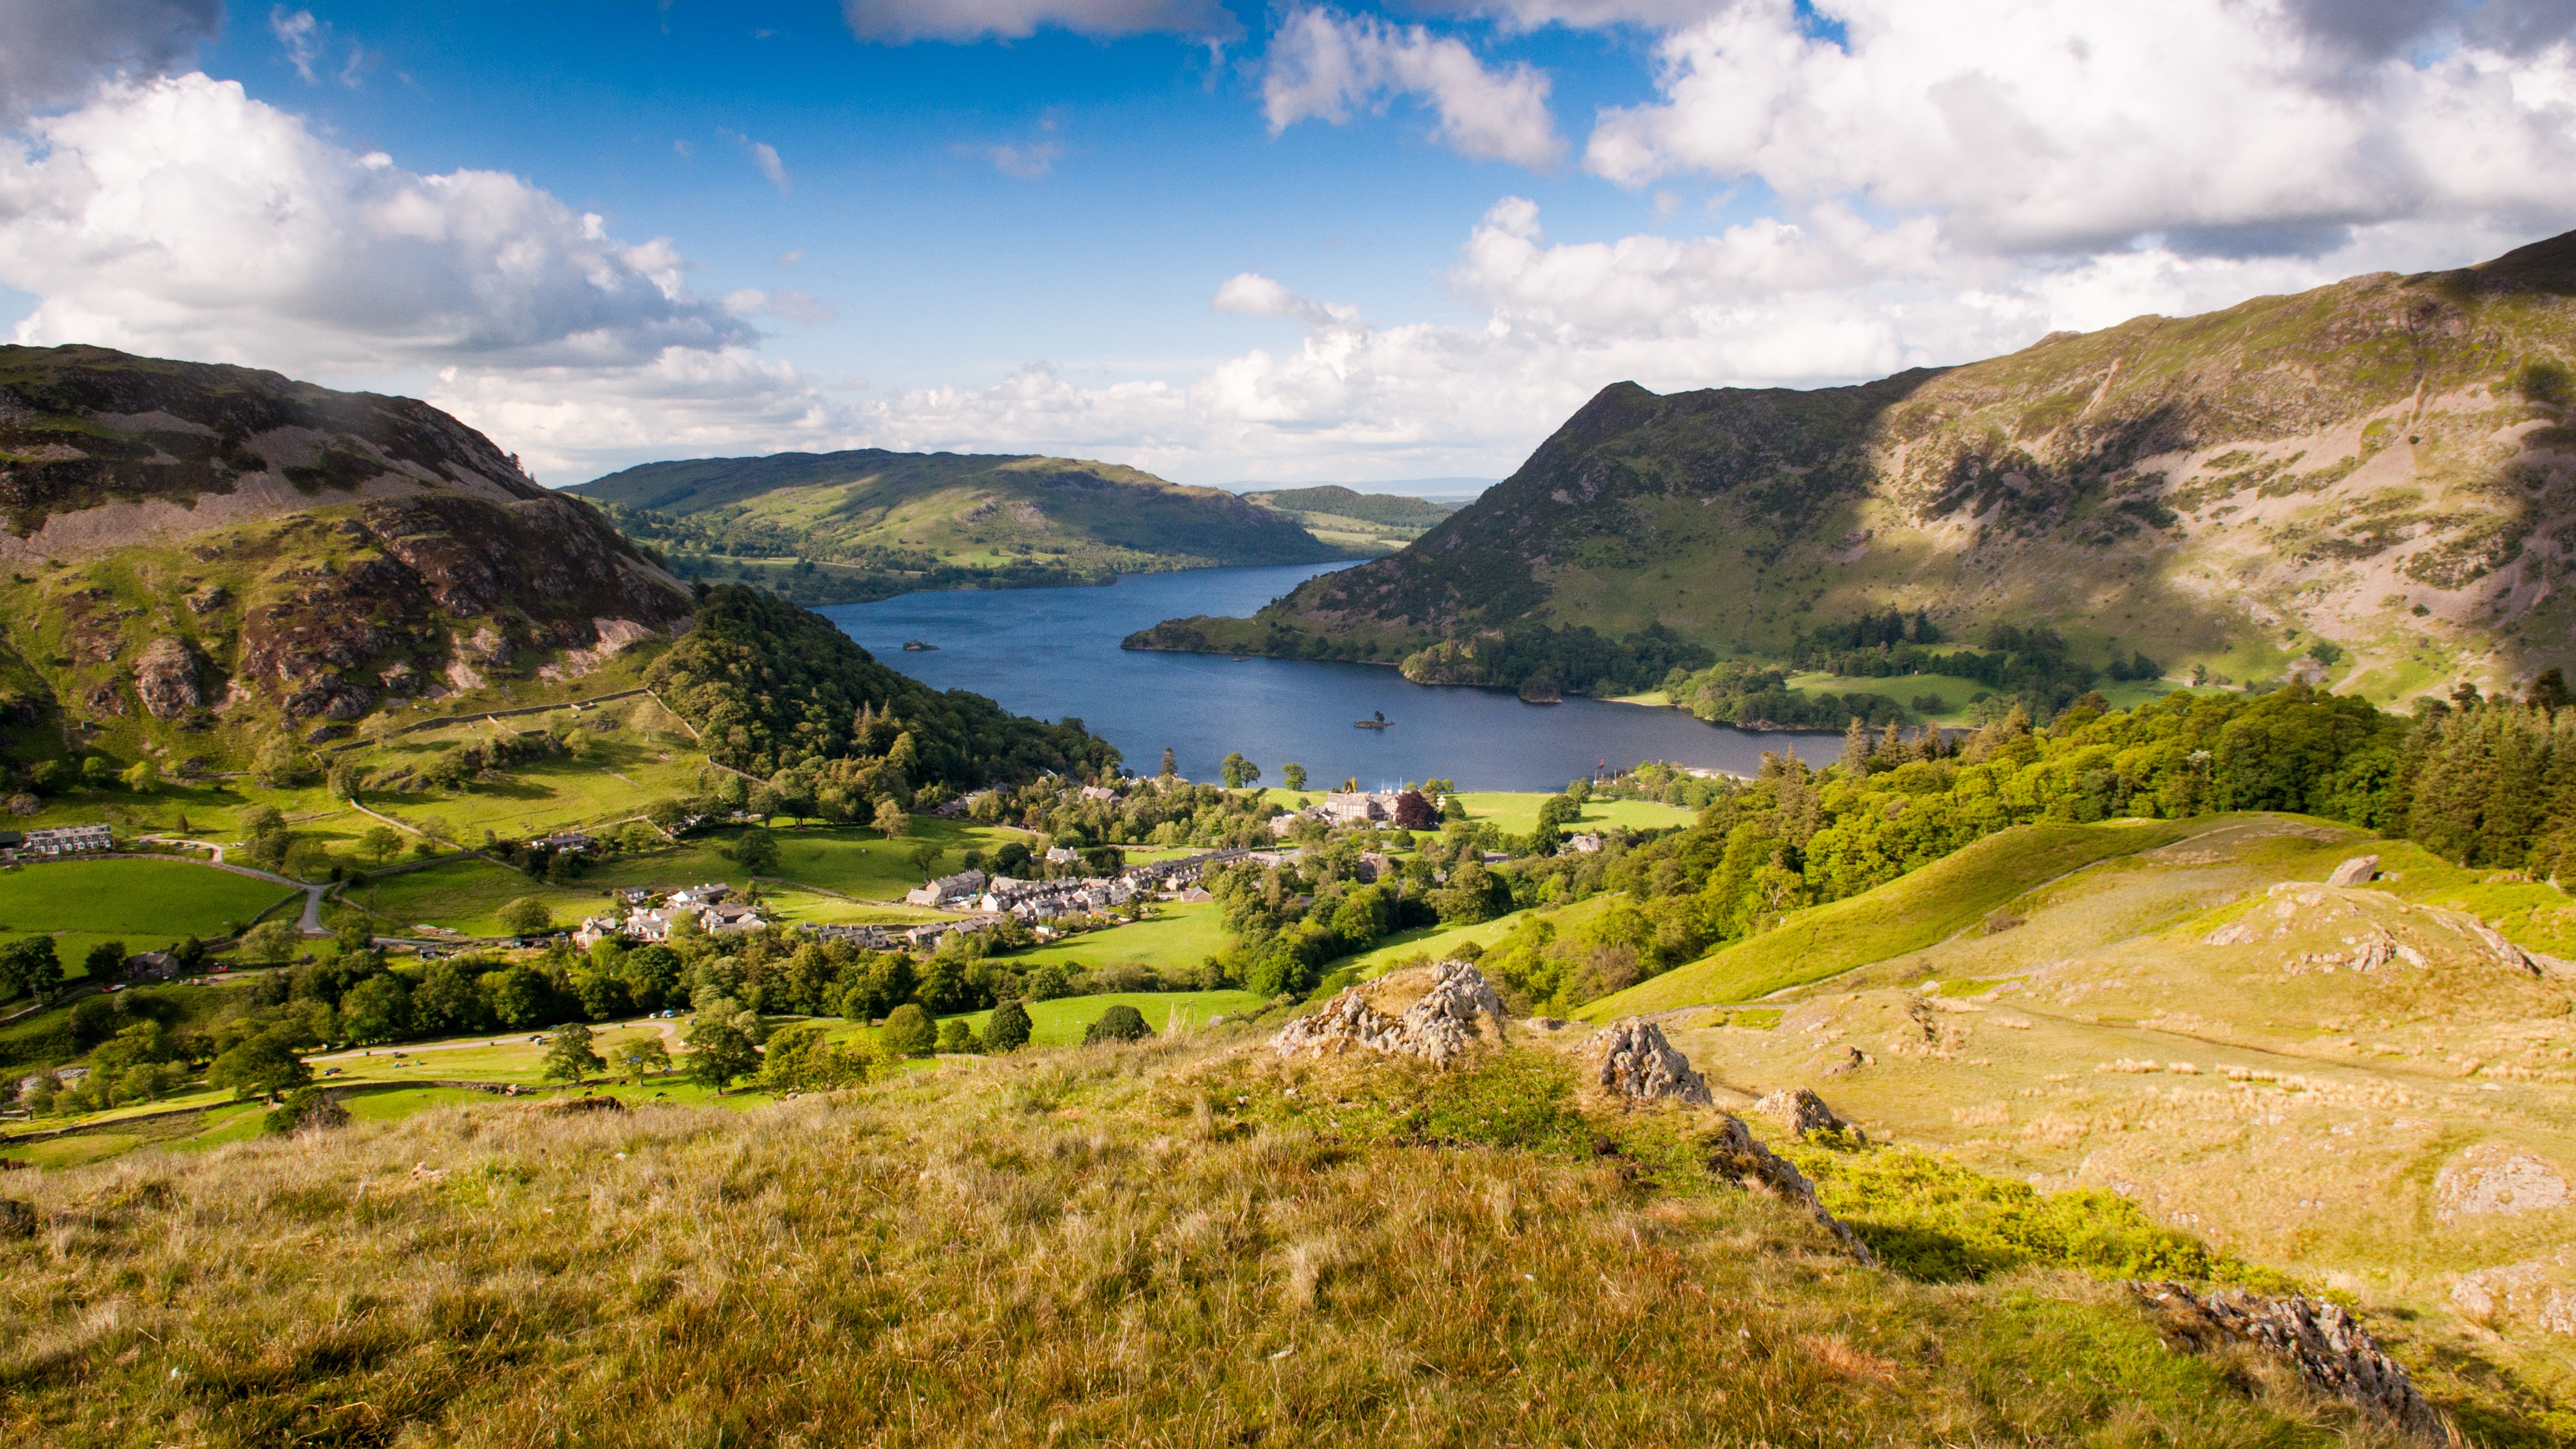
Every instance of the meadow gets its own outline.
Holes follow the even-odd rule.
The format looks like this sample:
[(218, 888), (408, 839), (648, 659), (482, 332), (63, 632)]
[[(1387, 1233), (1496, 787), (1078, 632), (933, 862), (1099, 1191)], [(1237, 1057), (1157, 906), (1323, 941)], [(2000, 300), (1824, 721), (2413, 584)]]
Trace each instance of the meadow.
[(514, 1102), (438, 1106), (313, 1136), (218, 1143), (15, 1177), (41, 1228), (0, 1246), (0, 1419), (33, 1443), (445, 1442), (463, 1445), (787, 1443), (1961, 1443), (2280, 1446), (2382, 1442), (2261, 1359), (2170, 1350), (2122, 1289), (2043, 1261), (1989, 1281), (1926, 1281), (1854, 1263), (1816, 1223), (1706, 1167), (1707, 1112), (1618, 1112), (1587, 1104), (1554, 1052), (1523, 1048), (1447, 1074), (1389, 1064), (1277, 1064), (1222, 1028), (1175, 1040), (945, 1064), (861, 1089), (723, 1112), (664, 1104), (572, 1114)]
[(67, 980), (85, 977), (84, 955), (101, 941), (122, 941), (130, 952), (161, 948), (191, 934), (213, 941), (234, 934), (265, 911), (297, 894), (289, 888), (183, 860), (120, 859), (47, 861), (0, 870), (0, 944), (25, 935), (52, 934)]

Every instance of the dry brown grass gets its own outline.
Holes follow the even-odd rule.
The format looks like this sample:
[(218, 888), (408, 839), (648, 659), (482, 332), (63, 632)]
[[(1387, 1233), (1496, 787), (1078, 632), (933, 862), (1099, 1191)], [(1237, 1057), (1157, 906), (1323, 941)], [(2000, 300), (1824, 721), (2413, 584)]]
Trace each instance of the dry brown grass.
[[(740, 1113), (674, 1108), (570, 1116), (462, 1106), (320, 1136), (8, 1179), (42, 1214), (38, 1236), (0, 1248), (0, 1444), (1498, 1444), (2277, 1445), (2361, 1442), (2338, 1409), (2160, 1344), (2134, 1306), (2098, 1285), (2054, 1274), (1936, 1287), (1857, 1267), (1810, 1220), (1693, 1171), (1687, 1113), (1572, 1122), (1600, 1136), (1573, 1149), (1553, 1127), (1516, 1146), (1414, 1144), (1403, 1124), (1484, 1122), (1475, 1074), (1278, 1071), (1203, 1040), (1035, 1056)], [(1552, 1070), (1506, 1054), (1487, 1059), (1497, 1097)]]

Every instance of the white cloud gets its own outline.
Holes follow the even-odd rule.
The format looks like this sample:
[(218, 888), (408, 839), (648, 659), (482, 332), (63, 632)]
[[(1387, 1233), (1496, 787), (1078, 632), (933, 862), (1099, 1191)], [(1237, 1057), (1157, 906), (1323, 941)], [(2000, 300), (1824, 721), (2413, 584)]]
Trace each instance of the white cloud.
[(2576, 75), (2564, 45), (2522, 56), (2463, 46), (2421, 65), (2404, 55), (2361, 59), (2275, 5), (2237, 0), (2174, 0), (2154, 6), (2103, 6), (2087, 0), (1824, 0), (1816, 8), (1842, 24), (1845, 45), (1814, 34), (1789, 0), (1741, 0), (1659, 43), (1659, 102), (1603, 112), (1586, 148), (1586, 168), (1627, 187), (1685, 170), (1761, 180), (1796, 205), (1845, 196), (1903, 215), (1936, 214), (1953, 241), (2007, 253), (2087, 253), (2157, 236), (2183, 250), (2236, 255), (2319, 253), (2342, 246), (2354, 226), (2418, 217), (2566, 218), (2576, 211)]
[(1025, 145), (1001, 144), (984, 148), (981, 153), (1000, 173), (1024, 180), (1043, 180), (1051, 174), (1053, 165), (1063, 154), (1062, 146), (1053, 142), (1038, 142)]
[(792, 194), (792, 179), (778, 151), (770, 144), (757, 141), (746, 135), (728, 130), (719, 132), (742, 146), (764, 178), (783, 196)]
[(919, 40), (970, 41), (989, 36), (1009, 39), (1024, 38), (1043, 28), (1057, 28), (1097, 37), (1165, 31), (1213, 39), (1231, 39), (1242, 27), (1219, 0), (843, 0), (843, 16), (854, 35), (861, 40), (901, 44)]
[(1356, 109), (1382, 113), (1395, 96), (1409, 96), (1431, 105), (1440, 119), (1431, 137), (1472, 158), (1507, 160), (1536, 170), (1552, 166), (1564, 151), (1548, 109), (1550, 77), (1522, 63), (1491, 71), (1457, 38), (1434, 36), (1421, 26), (1398, 27), (1372, 16), (1348, 16), (1325, 8), (1292, 12), (1269, 43), (1263, 82), (1264, 110), (1274, 136), (1302, 119), (1345, 124)]
[(327, 78), (352, 89), (359, 85), (375, 58), (364, 46), (352, 41), (336, 70), (330, 66), (329, 54), (335, 47), (336, 38), (332, 25), (318, 20), (309, 9), (290, 11), (283, 5), (276, 5), (270, 15), (270, 29), (301, 80), (313, 85)]
[(138, 77), (158, 74), (185, 63), (199, 44), (215, 38), (223, 17), (222, 0), (0, 0), (0, 120), (10, 122), (30, 112), (85, 97), (102, 71), (122, 70)]

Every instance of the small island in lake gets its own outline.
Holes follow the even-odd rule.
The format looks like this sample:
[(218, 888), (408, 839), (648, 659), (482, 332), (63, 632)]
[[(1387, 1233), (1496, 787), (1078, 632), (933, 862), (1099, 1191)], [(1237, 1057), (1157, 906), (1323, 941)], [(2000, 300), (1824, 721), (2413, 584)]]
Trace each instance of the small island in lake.
[(1373, 718), (1366, 720), (1355, 721), (1355, 728), (1366, 730), (1381, 730), (1390, 728), (1391, 724), (1381, 711), (1373, 711)]
[(921, 640), (916, 639), (906, 641), (901, 645), (902, 650), (908, 652), (928, 652), (935, 651), (940, 647)]

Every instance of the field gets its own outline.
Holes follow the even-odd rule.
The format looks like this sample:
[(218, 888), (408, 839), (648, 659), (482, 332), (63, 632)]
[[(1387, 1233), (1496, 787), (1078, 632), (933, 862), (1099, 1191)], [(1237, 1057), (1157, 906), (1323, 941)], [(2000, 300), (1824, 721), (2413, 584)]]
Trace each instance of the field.
[(1175, 1041), (954, 1063), (854, 1091), (723, 1112), (671, 1105), (570, 1115), (503, 1102), (439, 1106), (305, 1140), (243, 1141), (13, 1179), (47, 1229), (0, 1245), (0, 1412), (27, 1443), (465, 1442), (479, 1445), (779, 1443), (1904, 1443), (2362, 1445), (2348, 1416), (2252, 1362), (2168, 1350), (2122, 1289), (2046, 1265), (1990, 1281), (1926, 1281), (1854, 1263), (1815, 1222), (1709, 1172), (1696, 1145), (1705, 1111), (1623, 1113), (1587, 1104), (1552, 1051), (1527, 1047), (1448, 1074), (1389, 1064), (1266, 1065), (1223, 1026)]
[[(1599, 798), (1585, 802), (1578, 821), (1565, 827), (1569, 833), (1610, 828), (1650, 829), (1689, 825), (1696, 812), (1655, 802)], [(1461, 791), (1458, 798), (1472, 820), (1491, 823), (1508, 834), (1526, 834), (1536, 828), (1538, 809), (1551, 795), (1538, 792), (1489, 792)]]
[[(1119, 993), (1057, 999), (1026, 1004), (1032, 1027), (1030, 1048), (1047, 1048), (1080, 1044), (1085, 1029), (1115, 1005), (1133, 1006), (1156, 1033), (1169, 1033), (1176, 1022), (1182, 1033), (1206, 1028), (1211, 1017), (1239, 1018), (1260, 1011), (1266, 1000), (1249, 991), (1220, 990), (1216, 991), (1157, 993)], [(991, 1013), (983, 1010), (965, 1018), (980, 1035), (988, 1025)]]
[(1392, 934), (1370, 951), (1331, 964), (1335, 974), (1347, 969), (1356, 977), (1376, 976), (1403, 960), (1421, 955), (1436, 960), (1453, 958), (1460, 947), (1470, 943), (1489, 948), (1529, 917), (1545, 917), (1563, 929), (1579, 924), (1606, 909), (1611, 902), (1608, 896), (1598, 896), (1564, 907), (1540, 907), (1514, 912), (1474, 925), (1417, 928)]
[(121, 940), (133, 951), (163, 947), (191, 933), (210, 940), (226, 937), (290, 895), (289, 888), (180, 860), (123, 859), (47, 862), (0, 871), (0, 943), (20, 935), (53, 934), (68, 977), (85, 976), (82, 958), (99, 941)]
[(1213, 903), (1157, 902), (1151, 919), (1088, 933), (1011, 955), (1008, 959), (1024, 967), (1044, 964), (1097, 966), (1124, 963), (1146, 964), (1160, 971), (1194, 971), (1225, 945), (1220, 907)]

